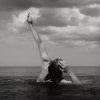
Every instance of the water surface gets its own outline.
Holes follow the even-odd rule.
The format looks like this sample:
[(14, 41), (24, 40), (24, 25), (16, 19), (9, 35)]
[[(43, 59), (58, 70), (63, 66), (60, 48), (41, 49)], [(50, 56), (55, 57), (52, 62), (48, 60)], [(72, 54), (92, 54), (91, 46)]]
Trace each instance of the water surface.
[(36, 83), (35, 80), (40, 71), (40, 69), (36, 69), (32, 70), (25, 68), (27, 69), (17, 69), (19, 68), (13, 69), (9, 69), (9, 68), (4, 71), (3, 69), (1, 70), (0, 71), (1, 75), (0, 80), (0, 100), (100, 100), (100, 76), (95, 76), (91, 75), (85, 76), (78, 76), (81, 81), (87, 80), (87, 83), (82, 85), (83, 86), (76, 86), (72, 85), (62, 86), (52, 84), (48, 84)]

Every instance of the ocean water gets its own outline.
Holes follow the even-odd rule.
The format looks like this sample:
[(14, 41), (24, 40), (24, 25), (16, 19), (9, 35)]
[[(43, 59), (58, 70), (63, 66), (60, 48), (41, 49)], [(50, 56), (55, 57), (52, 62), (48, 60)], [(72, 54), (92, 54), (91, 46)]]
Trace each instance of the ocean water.
[(8, 68), (1, 67), (0, 70), (0, 100), (100, 100), (100, 76), (94, 75), (90, 75), (78, 76), (80, 80), (86, 82), (80, 86), (70, 85), (62, 86), (53, 84), (49, 84), (37, 83), (35, 82), (36, 78), (40, 72), (42, 70), (38, 67), (34, 68), (27, 68), (21, 67), (23, 68), (14, 67), (16, 68), (6, 67)]

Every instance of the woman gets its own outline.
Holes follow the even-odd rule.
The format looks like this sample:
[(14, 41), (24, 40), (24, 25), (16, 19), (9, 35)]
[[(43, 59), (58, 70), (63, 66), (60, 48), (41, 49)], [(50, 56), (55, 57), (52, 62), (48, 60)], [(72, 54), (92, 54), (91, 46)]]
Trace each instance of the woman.
[[(37, 80), (37, 82), (45, 82), (49, 81), (54, 82), (67, 84), (66, 83), (80, 84), (80, 81), (79, 80), (72, 71), (67, 68), (69, 67), (64, 66), (63, 61), (60, 59), (51, 60), (47, 53), (44, 45), (38, 33), (36, 33), (36, 32), (33, 28), (33, 23), (32, 19), (28, 13), (28, 17), (27, 21), (30, 27), (32, 34), (32, 35), (36, 42), (38, 46), (40, 54), (42, 61), (42, 71), (38, 77)], [(71, 80), (72, 81), (68, 81), (64, 78), (66, 77), (68, 76), (68, 74), (70, 78)], [(63, 75), (64, 74), (66, 75)]]

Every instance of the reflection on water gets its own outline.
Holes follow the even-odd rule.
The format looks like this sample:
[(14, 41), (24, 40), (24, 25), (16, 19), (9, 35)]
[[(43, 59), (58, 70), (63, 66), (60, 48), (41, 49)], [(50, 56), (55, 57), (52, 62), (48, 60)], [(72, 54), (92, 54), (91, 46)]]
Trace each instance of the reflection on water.
[[(80, 77), (81, 80), (85, 79), (92, 80), (91, 83), (85, 84), (82, 86), (72, 86), (74, 85), (66, 86), (60, 86), (52, 84), (43, 84), (41, 83), (37, 84), (34, 80), (32, 81), (33, 78), (27, 77), (29, 78), (23, 77), (19, 76), (21, 77), (1, 77), (0, 80), (0, 100), (100, 100), (100, 80), (99, 82), (100, 77), (92, 77), (94, 76), (88, 77)], [(94, 82), (95, 80), (95, 84)]]

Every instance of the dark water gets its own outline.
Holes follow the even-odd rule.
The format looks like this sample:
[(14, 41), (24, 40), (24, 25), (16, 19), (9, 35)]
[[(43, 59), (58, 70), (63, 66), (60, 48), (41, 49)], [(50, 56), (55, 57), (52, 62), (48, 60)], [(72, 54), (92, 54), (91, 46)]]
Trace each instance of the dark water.
[[(21, 77), (1, 77), (0, 80), (0, 100), (100, 100), (100, 88), (99, 81), (100, 77), (99, 76), (97, 77), (90, 76), (80, 77), (80, 79), (87, 79), (91, 80), (92, 79), (91, 83), (85, 84), (82, 86), (76, 86), (72, 85), (64, 86), (59, 86), (51, 84), (45, 84), (39, 83), (38, 85), (32, 77), (25, 77), (19, 76)], [(95, 82), (95, 83), (93, 82), (94, 80)]]
[(100, 76), (81, 76), (79, 77), (81, 81), (86, 80), (87, 83), (82, 85), (83, 86), (78, 86), (72, 85), (62, 86), (51, 84), (46, 84), (38, 83), (38, 84), (35, 82), (36, 76), (30, 77), (32, 76), (17, 76), (13, 75), (15, 76), (4, 76), (0, 77), (0, 100), (100, 100)]

